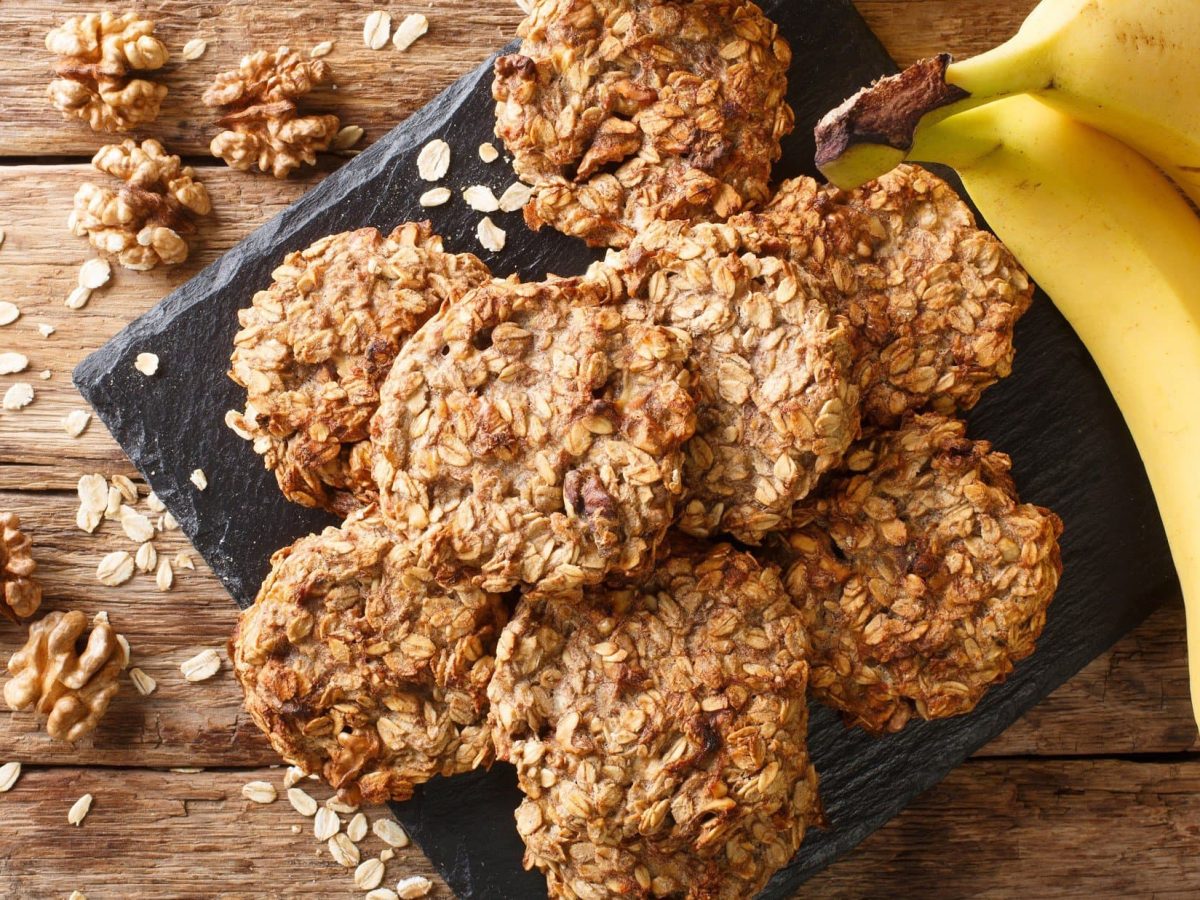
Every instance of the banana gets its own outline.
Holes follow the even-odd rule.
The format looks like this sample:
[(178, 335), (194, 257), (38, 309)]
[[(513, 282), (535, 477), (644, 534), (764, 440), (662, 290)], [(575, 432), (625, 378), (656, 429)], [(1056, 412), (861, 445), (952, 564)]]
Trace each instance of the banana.
[[(818, 125), (818, 134), (837, 135), (843, 160), (828, 138), (817, 162), (831, 182), (850, 188), (893, 167), (910, 147), (915, 133), (943, 119), (1004, 96), (1033, 92), (1056, 108), (1129, 144), (1160, 166), (1199, 205), (1200, 196), (1200, 3), (1195, 0), (1042, 0), (1011, 40), (979, 56), (951, 63), (948, 56), (923, 61), (911, 70), (862, 92)], [(879, 128), (880, 120), (892, 120), (903, 119), (892, 128)], [(898, 103), (897, 88), (903, 92), (906, 103)]]
[(1200, 725), (1200, 476), (1196, 468), (1200, 455), (1200, 218), (1159, 170), (1127, 145), (1079, 122), (1034, 97), (1023, 95), (1000, 100), (944, 119), (918, 132), (910, 157), (953, 167), (992, 227), (1055, 302), (1089, 350), (1118, 403), (1142, 457), (1163, 519), (1186, 602), (1192, 707)]

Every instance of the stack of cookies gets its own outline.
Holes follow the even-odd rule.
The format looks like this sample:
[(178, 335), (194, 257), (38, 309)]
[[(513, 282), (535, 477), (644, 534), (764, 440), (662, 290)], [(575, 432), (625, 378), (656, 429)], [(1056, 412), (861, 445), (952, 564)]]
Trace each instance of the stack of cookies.
[(964, 714), (1035, 645), (1061, 570), (1054, 513), (1018, 501), (1007, 457), (970, 438), (955, 417), (1012, 368), (1012, 327), (1031, 302), (1031, 285), (1011, 256), (936, 175), (908, 166), (849, 194), (804, 178), (767, 188), (792, 116), (785, 100), (789, 47), (748, 0), (534, 0), (519, 52), (496, 62), (497, 130), (532, 192), (525, 219), (614, 249), (583, 276), (531, 282), (495, 278), (476, 257), (449, 253), (425, 223), (333, 235), (287, 258), (241, 316), (230, 375), (247, 390), (247, 405), (227, 422), (256, 448), (290, 500), (345, 516), (345, 522), (279, 551), (255, 604), (242, 615), (230, 648), (250, 712), (283, 757), (357, 801), (406, 800), (417, 783), (504, 761), (516, 766), (525, 799), (516, 815), (528, 864), (544, 871), (553, 897), (748, 897), (788, 861), (822, 813), (806, 743), (809, 694), (875, 735), (899, 730), (911, 719)]

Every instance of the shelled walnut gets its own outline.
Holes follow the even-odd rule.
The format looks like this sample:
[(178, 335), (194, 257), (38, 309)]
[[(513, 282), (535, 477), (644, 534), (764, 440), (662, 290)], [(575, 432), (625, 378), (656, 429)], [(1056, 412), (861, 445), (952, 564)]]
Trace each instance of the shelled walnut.
[(127, 141), (102, 147), (92, 161), (95, 168), (126, 182), (117, 191), (88, 182), (81, 185), (74, 198), (74, 209), (68, 221), (71, 231), (78, 236), (87, 236), (91, 244), (99, 250), (116, 255), (121, 265), (134, 270), (149, 270), (159, 264), (174, 265), (186, 261), (189, 250), (185, 236), (195, 232), (194, 217), (206, 215), (212, 210), (207, 189), (196, 179), (192, 167), (183, 166), (179, 157), (167, 153), (158, 141)]
[(118, 677), (128, 663), (127, 653), (104, 612), (97, 614), (86, 640), (87, 617), (80, 611), (55, 611), (31, 625), (27, 643), (11, 657), (8, 667), (13, 676), (4, 687), (4, 700), (12, 710), (34, 709), (47, 717), (46, 731), (55, 739), (74, 742), (91, 732), (102, 718), (119, 687)]
[(168, 91), (166, 86), (133, 76), (132, 72), (146, 72), (161, 68), (169, 57), (165, 45), (153, 35), (155, 25), (129, 12), (119, 15), (105, 12), (72, 18), (47, 34), (45, 48), (61, 57), (55, 67), (56, 78), (48, 86), (50, 102), (65, 114), (85, 120), (94, 131), (126, 131), (137, 125), (154, 120)]
[(315, 87), (331, 81), (332, 71), (323, 59), (306, 59), (284, 46), (273, 52), (259, 51), (243, 58), (237, 70), (221, 73), (201, 98), (207, 106), (229, 108), (218, 122), (225, 129), (212, 140), (210, 151), (232, 167), (244, 171), (254, 166), (281, 179), (302, 164), (315, 165), (317, 152), (327, 150), (339, 129), (339, 118), (333, 115), (301, 115), (297, 101)]
[(33, 577), (37, 567), (31, 553), (31, 539), (21, 531), (19, 517), (11, 513), (0, 514), (0, 582), (3, 586), (3, 601), (0, 605), (0, 613), (13, 621), (31, 616), (39, 608), (42, 598), (42, 588), (39, 582)]

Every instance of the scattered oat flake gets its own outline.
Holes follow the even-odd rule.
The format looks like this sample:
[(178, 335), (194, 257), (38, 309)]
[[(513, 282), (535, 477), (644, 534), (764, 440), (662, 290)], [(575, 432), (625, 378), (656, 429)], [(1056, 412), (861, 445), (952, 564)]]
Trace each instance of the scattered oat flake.
[(327, 841), (340, 831), (341, 823), (336, 813), (326, 807), (322, 807), (316, 811), (314, 822), (314, 835), (318, 841)]
[(406, 50), (419, 38), (427, 33), (429, 25), (427, 17), (419, 13), (414, 13), (405, 17), (397, 27), (392, 40), (395, 48), (400, 51)]
[(354, 875), (354, 883), (357, 888), (364, 891), (372, 890), (381, 884), (385, 871), (385, 865), (382, 860), (375, 858), (364, 860), (356, 869)]
[(135, 554), (135, 565), (138, 571), (145, 573), (155, 569), (157, 564), (157, 552), (152, 543), (146, 542), (141, 544)]
[(20, 373), (28, 367), (28, 359), (25, 355), (15, 352), (5, 352), (0, 354), (0, 375)]
[(258, 780), (245, 783), (241, 790), (242, 796), (246, 799), (259, 804), (266, 804), (274, 802), (277, 798), (277, 792), (273, 785), (265, 781)]
[(44, 338), (48, 338), (56, 332), (56, 328), (55, 327), (45, 323), (39, 323), (36, 328)]
[(83, 308), (89, 300), (91, 295), (91, 290), (81, 286), (76, 286), (68, 295), (64, 303), (69, 309), (76, 310)]
[(202, 651), (180, 665), (180, 669), (186, 680), (190, 682), (200, 682), (212, 677), (220, 670), (221, 660), (216, 650), (210, 648)]
[(172, 588), (174, 580), (174, 573), (170, 561), (164, 558), (158, 565), (155, 580), (157, 588), (160, 592), (164, 592), (168, 591)]
[(349, 815), (357, 812), (358, 807), (341, 801), (335, 796), (327, 799), (324, 805), (331, 810), (339, 814)]
[(376, 819), (372, 826), (373, 833), (392, 848), (403, 848), (409, 846), (410, 840), (404, 828), (394, 820), (389, 818)]
[(26, 382), (18, 382), (9, 387), (3, 396), (2, 405), (4, 409), (14, 411), (22, 409), (30, 404), (34, 399), (34, 391), (32, 385)]
[(111, 264), (104, 258), (92, 258), (82, 264), (78, 273), (78, 286), (90, 290), (96, 290), (107, 284), (111, 277)]
[(283, 780), (283, 785), (285, 789), (291, 788), (304, 778), (305, 774), (303, 770), (296, 766), (289, 766), (284, 775)]
[(499, 252), (504, 248), (506, 239), (506, 232), (495, 224), (490, 217), (486, 216), (477, 224), (477, 237), (482, 247), (492, 252)]
[(155, 680), (141, 669), (136, 667), (130, 670), (129, 674), (135, 688), (141, 696), (148, 696), (156, 690), (157, 684)]
[(169, 531), (175, 530), (179, 527), (177, 521), (171, 512), (165, 512), (162, 518), (162, 530)]
[(68, 900), (88, 900), (87, 896), (78, 890), (73, 890), (71, 894), (69, 895)]
[(302, 828), (298, 825), (293, 824), (290, 828), (291, 833), (297, 835), (302, 832)]
[(370, 13), (364, 22), (363, 35), (365, 45), (370, 49), (375, 50), (383, 49), (389, 39), (391, 28), (391, 15), (385, 11), (377, 10)]
[(389, 847), (381, 851), (378, 858), (385, 863), (395, 857), (395, 851)]
[(39, 378), (42, 380), (49, 380), (52, 376), (51, 370), (47, 369), (43, 370), (39, 373)]
[[(132, 650), (128, 640), (124, 635), (117, 634), (117, 641), (122, 650), (123, 657), (122, 668), (127, 666), (132, 656)], [(100, 612), (95, 618), (96, 624), (102, 621), (108, 625), (108, 617), (107, 612)]]
[(347, 125), (340, 129), (331, 142), (331, 149), (335, 150), (347, 150), (361, 140), (364, 134), (364, 129), (356, 125)]
[(166, 508), (155, 492), (150, 492), (146, 498), (147, 505), (151, 511), (158, 512), (163, 512)]
[(396, 886), (396, 895), (404, 900), (426, 896), (432, 890), (432, 882), (423, 876), (416, 875), (401, 879)]
[(208, 484), (207, 477), (202, 469), (197, 468), (190, 474), (189, 479), (198, 490), (203, 491), (207, 488)]
[(419, 202), (422, 207), (434, 207), (443, 205), (451, 198), (452, 194), (448, 188), (442, 187), (436, 187), (425, 192), (419, 197)]
[(174, 767), (167, 770), (173, 773), (182, 774), (196, 774), (205, 771), (203, 767)]
[(134, 365), (135, 369), (146, 376), (152, 376), (157, 372), (159, 364), (159, 358), (156, 354), (148, 352), (142, 352), (137, 355)]
[(193, 61), (200, 58), (205, 52), (207, 48), (207, 43), (204, 39), (198, 38), (193, 38), (184, 45), (181, 55), (184, 60), (189, 61)]
[(20, 317), (21, 313), (20, 309), (14, 304), (8, 301), (0, 301), (0, 326), (5, 326), (14, 322)]
[(345, 833), (337, 833), (330, 838), (327, 845), (330, 853), (334, 860), (344, 867), (351, 868), (358, 865), (360, 858), (360, 851)]
[(14, 785), (18, 779), (21, 773), (21, 763), (16, 761), (4, 763), (0, 768), (0, 794), (9, 791)]
[(438, 181), (447, 174), (450, 162), (451, 150), (447, 142), (441, 139), (435, 139), (424, 146), (420, 152), (417, 159), (418, 173), (423, 180), (430, 181)]
[(470, 208), (476, 211), (486, 213), (498, 211), (499, 207), (498, 201), (491, 189), (483, 185), (471, 185), (463, 191), (463, 198)]
[(185, 568), (194, 571), (195, 567), (192, 557), (187, 551), (181, 551), (174, 557), (174, 566), (177, 568)]
[(478, 152), (479, 158), (485, 163), (489, 163), (493, 162), (499, 157), (499, 153), (495, 145), (490, 142), (484, 142), (479, 145)]
[(303, 816), (313, 816), (318, 810), (317, 801), (301, 788), (293, 787), (287, 790), (287, 799), (294, 809)]
[(366, 837), (368, 830), (368, 820), (364, 813), (360, 812), (355, 814), (346, 827), (346, 833), (352, 841), (357, 842), (362, 840)]
[(499, 200), (500, 212), (513, 212), (522, 208), (530, 199), (532, 195), (532, 187), (520, 182), (513, 182), (502, 194)]
[(111, 477), (111, 483), (119, 492), (123, 500), (128, 503), (135, 503), (138, 498), (138, 491), (136, 486), (132, 480), (128, 476), (117, 474)]
[(395, 892), (388, 888), (378, 888), (369, 892), (365, 895), (364, 900), (399, 900), (398, 896)]
[(89, 813), (93, 800), (93, 796), (89, 793), (82, 795), (71, 807), (67, 817), (69, 824), (77, 826), (81, 825), (84, 819)]
[(119, 514), (119, 518), (123, 531), (130, 540), (140, 544), (150, 541), (154, 536), (155, 532), (154, 527), (149, 518), (127, 506), (122, 506)]
[(310, 58), (320, 58), (328, 55), (332, 52), (334, 45), (334, 41), (330, 40), (326, 40), (315, 45), (310, 51)]
[(102, 558), (97, 568), (97, 579), (106, 586), (117, 586), (129, 580), (133, 576), (135, 568), (132, 556), (126, 551), (114, 551)]

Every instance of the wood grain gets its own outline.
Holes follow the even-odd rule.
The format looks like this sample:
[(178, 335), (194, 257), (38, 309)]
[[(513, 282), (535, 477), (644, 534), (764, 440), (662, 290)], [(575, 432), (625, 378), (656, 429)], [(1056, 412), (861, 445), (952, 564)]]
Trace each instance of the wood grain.
[[(337, 40), (331, 61), (339, 88), (314, 93), (311, 105), (366, 128), (364, 147), (509, 39), (521, 13), (509, 0), (453, 0), (389, 7), (395, 20), (418, 9), (428, 14), (432, 28), (408, 53), (366, 50), (361, 25), (376, 0), (281, 4), (160, 0), (147, 6), (176, 57), (162, 75), (171, 90), (160, 120), (144, 130), (197, 163), (214, 198), (215, 215), (203, 223), (187, 265), (142, 274), (123, 271), (80, 312), (62, 305), (90, 248), (64, 229), (72, 195), (91, 168), (83, 164), (108, 138), (60, 116), (44, 99), (52, 61), (41, 45), (46, 29), (72, 14), (129, 5), (95, 0), (8, 0), (0, 5), (0, 117), (0, 225), (8, 234), (0, 253), (0, 298), (19, 304), (24, 316), (0, 331), (0, 351), (16, 350), (31, 357), (27, 373), (0, 377), (0, 393), (18, 379), (32, 382), (38, 399), (24, 411), (0, 413), (0, 504), (31, 522), (49, 608), (107, 609), (133, 645), (134, 661), (158, 681), (156, 694), (144, 699), (126, 685), (96, 735), (75, 749), (48, 741), (31, 715), (13, 714), (0, 734), (0, 760), (21, 759), (27, 768), (14, 790), (0, 797), (0, 896), (19, 898), (65, 897), (78, 888), (90, 897), (233, 897), (354, 895), (349, 873), (336, 866), (285, 801), (258, 808), (239, 796), (244, 781), (283, 777), (270, 748), (241, 712), (239, 693), (226, 667), (207, 683), (186, 684), (177, 665), (202, 647), (222, 647), (237, 613), (197, 554), (197, 572), (179, 571), (174, 591), (160, 594), (146, 575), (116, 589), (95, 581), (95, 564), (107, 550), (132, 547), (112, 522), (90, 537), (74, 528), (74, 484), (86, 472), (134, 474), (128, 461), (97, 421), (76, 441), (61, 431), (62, 416), (83, 405), (68, 376), (80, 359), (322, 178), (342, 160), (325, 156), (317, 170), (284, 182), (231, 171), (207, 157), (212, 116), (197, 100), (213, 76), (251, 49)], [(1188, 698), (1182, 609), (1171, 604), (1116, 645), (849, 857), (808, 885), (803, 895), (825, 898), (1200, 895), (1200, 756)], [(856, 0), (857, 7), (901, 64), (945, 49), (964, 57), (1012, 35), (1036, 0)], [(95, 808), (80, 830), (66, 825), (66, 809), (84, 791), (96, 794)], [(430, 866), (412, 849), (388, 866), (388, 882)], [(183, 43), (198, 35), (210, 42), (206, 55), (191, 63), (178, 58)], [(173, 555), (185, 542), (177, 531), (155, 539), (160, 554)], [(20, 643), (17, 630), (0, 626), (0, 661)], [(180, 766), (211, 767), (189, 776), (154, 769)], [(37, 334), (39, 321), (58, 328), (49, 340)]]
[(1195, 863), (1200, 846), (1200, 758), (1180, 763), (1141, 763), (1116, 760), (1080, 761), (975, 761), (964, 764), (851, 854), (804, 886), (802, 897), (829, 900), (896, 897), (931, 898), (1109, 898), (1124, 897), (1183, 898), (1200, 896), (1200, 868)]
[[(145, 770), (125, 771), (100, 768), (25, 767), (14, 789), (3, 796), (3, 827), (0, 832), (0, 895), (17, 900), (66, 897), (78, 889), (91, 900), (183, 900), (187, 898), (237, 898), (363, 896), (353, 885), (353, 870), (340, 867), (312, 834), (312, 819), (299, 815), (282, 795), (283, 769), (214, 770), (188, 774)], [(410, 844), (385, 865), (386, 886), (393, 886), (402, 877), (422, 874), (436, 883), (431, 898), (452, 896), (420, 851)], [(256, 804), (241, 797), (241, 786), (251, 780), (267, 780), (277, 787), (279, 798), (272, 804)], [(90, 813), (79, 828), (67, 824), (67, 809), (85, 792), (95, 797)], [(386, 845), (371, 833), (359, 845), (363, 857), (377, 856)], [(313, 781), (302, 785), (316, 798), (324, 800), (329, 793)], [(364, 809), (370, 820), (389, 815), (384, 808)]]

